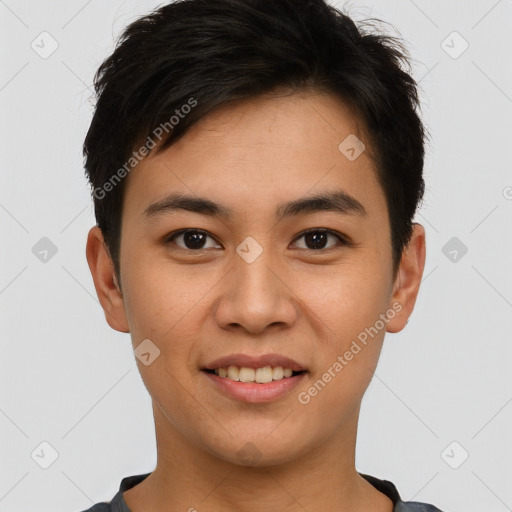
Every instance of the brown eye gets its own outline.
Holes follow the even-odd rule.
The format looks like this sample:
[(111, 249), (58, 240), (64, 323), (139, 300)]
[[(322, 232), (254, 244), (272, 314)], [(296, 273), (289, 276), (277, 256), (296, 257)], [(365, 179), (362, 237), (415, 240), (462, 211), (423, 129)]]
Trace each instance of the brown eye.
[(190, 229), (186, 230), (181, 230), (172, 234), (171, 236), (166, 239), (165, 244), (174, 243), (176, 239), (182, 239), (182, 245), (176, 244), (179, 247), (185, 250), (201, 250), (205, 249), (210, 248), (205, 245), (208, 238), (214, 239), (205, 231), (194, 229)]
[(335, 232), (330, 230), (320, 229), (315, 228), (307, 231), (303, 233), (298, 237), (294, 240), (298, 240), (303, 237), (306, 247), (300, 247), (308, 250), (317, 251), (325, 249), (329, 249), (336, 246), (336, 244), (326, 247), (326, 245), (330, 236), (337, 239), (339, 244), (344, 245), (349, 245), (349, 242), (343, 237), (339, 234)]

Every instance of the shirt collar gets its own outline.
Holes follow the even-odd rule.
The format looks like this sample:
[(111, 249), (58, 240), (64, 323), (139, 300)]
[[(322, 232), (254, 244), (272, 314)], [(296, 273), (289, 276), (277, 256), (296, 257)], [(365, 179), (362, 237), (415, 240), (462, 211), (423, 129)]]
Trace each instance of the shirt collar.
[[(111, 501), (111, 506), (112, 512), (131, 512), (124, 500), (123, 492), (133, 487), (142, 481), (152, 473), (145, 473), (126, 477), (122, 479), (118, 492)], [(391, 499), (395, 508), (402, 501), (397, 489), (393, 483), (386, 480), (382, 480), (367, 474), (359, 473), (364, 479), (368, 481), (371, 485)]]

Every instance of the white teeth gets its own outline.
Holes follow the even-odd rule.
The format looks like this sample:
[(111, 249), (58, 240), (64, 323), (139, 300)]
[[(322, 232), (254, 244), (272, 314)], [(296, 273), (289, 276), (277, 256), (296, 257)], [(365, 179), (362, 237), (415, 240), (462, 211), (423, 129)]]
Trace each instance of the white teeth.
[(255, 373), (255, 381), (259, 383), (265, 383), (270, 382), (273, 380), (273, 376), (272, 367), (269, 366), (261, 368), (258, 368)]
[(239, 381), (239, 371), (238, 367), (234, 366), (229, 366), (227, 369), (227, 378), (228, 378), (235, 381)]
[(255, 370), (251, 368), (243, 367), (239, 369), (239, 378), (241, 382), (254, 382), (255, 376)]
[(232, 365), (226, 368), (218, 368), (214, 370), (215, 374), (221, 377), (226, 377), (234, 381), (249, 382), (266, 383), (292, 376), (293, 372), (291, 368), (284, 368), (280, 366), (274, 367), (268, 366), (256, 369), (245, 367), (239, 367)]
[(272, 376), (273, 380), (281, 380), (284, 376), (284, 372), (282, 367), (274, 367), (272, 372)]

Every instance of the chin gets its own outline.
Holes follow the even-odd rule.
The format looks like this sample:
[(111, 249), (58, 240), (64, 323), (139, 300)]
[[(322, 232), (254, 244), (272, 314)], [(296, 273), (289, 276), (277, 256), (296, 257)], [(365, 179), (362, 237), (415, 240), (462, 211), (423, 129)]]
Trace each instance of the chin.
[(283, 432), (282, 436), (275, 435), (273, 434), (269, 436), (271, 429), (259, 435), (246, 435), (229, 437), (223, 447), (223, 449), (219, 449), (219, 444), (210, 445), (208, 451), (216, 457), (230, 463), (245, 467), (264, 467), (280, 465), (288, 463), (301, 456), (307, 451), (307, 447), (304, 443), (304, 438), (302, 435), (302, 443), (298, 443), (289, 432)]

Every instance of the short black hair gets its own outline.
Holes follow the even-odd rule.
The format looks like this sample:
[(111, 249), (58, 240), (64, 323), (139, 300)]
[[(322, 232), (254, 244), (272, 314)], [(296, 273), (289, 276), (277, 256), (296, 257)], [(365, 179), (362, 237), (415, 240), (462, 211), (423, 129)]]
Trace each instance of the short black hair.
[(123, 178), (141, 158), (152, 149), (156, 129), (161, 142), (155, 152), (166, 149), (202, 118), (223, 105), (283, 89), (293, 91), (317, 90), (333, 94), (353, 109), (363, 123), (367, 154), (372, 158), (378, 178), (386, 197), (391, 233), (393, 267), (396, 274), (404, 247), (410, 242), (414, 214), (423, 196), (425, 186), (423, 178), (425, 128), (417, 112), (420, 107), (416, 81), (411, 77), (409, 56), (400, 38), (366, 29), (375, 18), (356, 24), (349, 16), (323, 0), (179, 0), (163, 6), (131, 23), (120, 36), (113, 52), (100, 66), (94, 77), (96, 103), (94, 115), (83, 145), (86, 175), (92, 187), (97, 225), (101, 229), (118, 277), (120, 273), (119, 256), (124, 183)]

